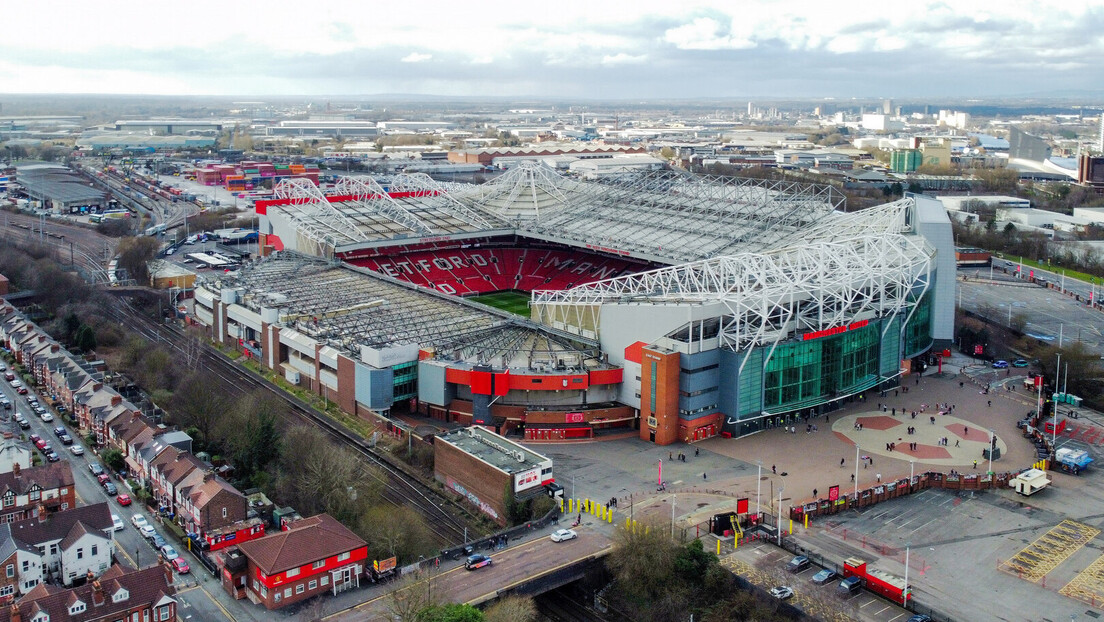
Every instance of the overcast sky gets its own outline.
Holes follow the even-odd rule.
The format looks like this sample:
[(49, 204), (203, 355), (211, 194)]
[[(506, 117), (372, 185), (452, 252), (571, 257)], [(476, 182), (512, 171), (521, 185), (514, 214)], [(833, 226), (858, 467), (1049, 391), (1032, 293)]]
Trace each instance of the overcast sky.
[(139, 1), (5, 2), (0, 39), (0, 92), (244, 95), (351, 95), (391, 93), (443, 95), (622, 99), (708, 97), (981, 97), (1104, 89), (1104, 0), (833, 1), (761, 1), (611, 0), (390, 1)]

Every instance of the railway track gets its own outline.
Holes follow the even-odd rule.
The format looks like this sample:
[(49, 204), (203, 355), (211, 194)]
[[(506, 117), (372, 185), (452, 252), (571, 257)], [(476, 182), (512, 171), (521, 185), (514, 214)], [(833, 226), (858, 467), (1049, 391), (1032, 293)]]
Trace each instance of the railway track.
[[(462, 511), (454, 502), (441, 500), (435, 490), (393, 466), (373, 449), (364, 438), (352, 433), (300, 402), (277, 387), (235, 364), (206, 344), (199, 344), (198, 365), (218, 380), (221, 389), (232, 395), (240, 397), (251, 393), (251, 389), (260, 388), (271, 394), (287, 405), (289, 413), (298, 420), (320, 428), (338, 443), (353, 450), (366, 462), (377, 468), (368, 470), (382, 485), (384, 498), (396, 505), (410, 506), (426, 518), (429, 526), (438, 537), (437, 545), (442, 548), (461, 543), (467, 533), (467, 524), (455, 516)], [(178, 327), (161, 324), (132, 307), (125, 300), (118, 299), (104, 311), (109, 316), (150, 341), (161, 343), (182, 356), (194, 354), (195, 350), (189, 336)]]
[(85, 279), (95, 283), (105, 283), (109, 281), (107, 272), (99, 256), (104, 248), (90, 248), (85, 240), (79, 235), (69, 235), (68, 230), (52, 222), (43, 229), (41, 224), (36, 220), (31, 219), (27, 222), (19, 220), (13, 220), (9, 217), (2, 234), (5, 238), (29, 244), (44, 244), (54, 248), (57, 255), (58, 263), (66, 265), (65, 256), (69, 255), (73, 266), (84, 272)]

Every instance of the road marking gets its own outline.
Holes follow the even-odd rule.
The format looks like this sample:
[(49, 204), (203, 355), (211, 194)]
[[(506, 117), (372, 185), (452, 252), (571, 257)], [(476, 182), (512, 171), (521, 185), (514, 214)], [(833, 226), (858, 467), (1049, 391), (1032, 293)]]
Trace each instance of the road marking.
[(223, 613), (227, 618), (231, 622), (236, 622), (236, 618), (215, 598), (201, 585), (198, 585), (199, 589), (203, 591), (207, 596)]
[(880, 610), (879, 610), (873, 614), (875, 615), (879, 615), (892, 607), (893, 606), (888, 605), (887, 606)]
[(899, 613), (898, 615), (893, 617), (894, 618), (890, 618), (887, 622), (893, 622), (907, 614), (903, 613)]

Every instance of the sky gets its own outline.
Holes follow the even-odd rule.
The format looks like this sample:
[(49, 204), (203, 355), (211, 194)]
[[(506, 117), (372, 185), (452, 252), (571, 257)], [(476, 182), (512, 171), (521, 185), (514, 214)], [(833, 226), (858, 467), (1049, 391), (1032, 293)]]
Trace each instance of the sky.
[(979, 97), (1059, 94), (1104, 91), (1104, 0), (972, 0), (953, 2), (882, 0), (759, 1), (629, 0), (507, 0), (498, 2), (335, 0), (322, 1), (70, 1), (42, 0), (6, 4), (0, 41), (0, 92), (266, 96), (409, 94), (445, 96), (622, 99), (797, 97)]

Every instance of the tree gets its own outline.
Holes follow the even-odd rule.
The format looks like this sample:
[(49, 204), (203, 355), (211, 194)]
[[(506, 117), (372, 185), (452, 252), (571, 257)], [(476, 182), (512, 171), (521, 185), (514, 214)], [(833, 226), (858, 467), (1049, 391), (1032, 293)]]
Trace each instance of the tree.
[(483, 612), (471, 605), (467, 604), (451, 603), (453, 604), (439, 605), (432, 606), (421, 612), (418, 618), (419, 622), (483, 622), (485, 618)]
[(214, 431), (217, 423), (227, 412), (230, 405), (224, 394), (210, 390), (209, 382), (201, 373), (191, 373), (181, 382), (173, 394), (170, 411), (176, 424), (181, 427), (195, 427), (199, 432), (201, 441), (209, 450), (216, 441)]
[(389, 593), (386, 597), (387, 610), (393, 620), (397, 622), (423, 622), (422, 613), (435, 605), (432, 584), (434, 577), (429, 573), (417, 572), (410, 575), (405, 575), (401, 580), (400, 586)]
[(344, 523), (354, 524), (367, 505), (378, 499), (378, 482), (384, 478), (371, 466), (363, 463), (357, 455), (331, 442), (320, 429), (304, 426), (297, 426), (289, 429), (284, 436), (284, 446), (295, 448), (294, 452), (285, 452), (280, 456), (278, 488), (283, 499), (305, 516), (325, 512)]
[(126, 463), (121, 451), (115, 448), (111, 448), (104, 451), (101, 456), (103, 463), (113, 470), (116, 471), (121, 471), (125, 469)]
[(1008, 222), (1003, 229), (1003, 235), (1009, 238), (1015, 235), (1017, 231), (1016, 227), (1013, 222)]
[(484, 615), (486, 622), (535, 622), (537, 618), (537, 610), (532, 598), (512, 595), (501, 598), (485, 610)]
[(92, 327), (86, 324), (82, 324), (76, 332), (73, 341), (76, 348), (83, 352), (90, 352), (95, 350), (97, 344), (95, 332)]
[(144, 285), (149, 283), (149, 275), (148, 264), (156, 255), (159, 244), (156, 238), (143, 236), (141, 237), (130, 237), (121, 239), (118, 246), (119, 261), (118, 265), (127, 271), (129, 277)]
[(63, 334), (63, 339), (68, 342), (72, 342), (77, 331), (81, 327), (82, 323), (79, 317), (71, 311), (65, 316), (62, 326)]
[(432, 552), (431, 533), (424, 518), (414, 510), (406, 506), (393, 507), (389, 505), (374, 504), (367, 507), (356, 524), (354, 531), (363, 537), (368, 543), (368, 552), (373, 559), (385, 559), (393, 556), (403, 560), (410, 560)]
[(277, 399), (261, 389), (237, 401), (232, 416), (226, 419), (232, 426), (224, 436), (230, 445), (229, 449), (240, 480), (248, 481), (265, 472), (266, 468), (280, 456), (281, 434), (278, 426), (280, 403)]

